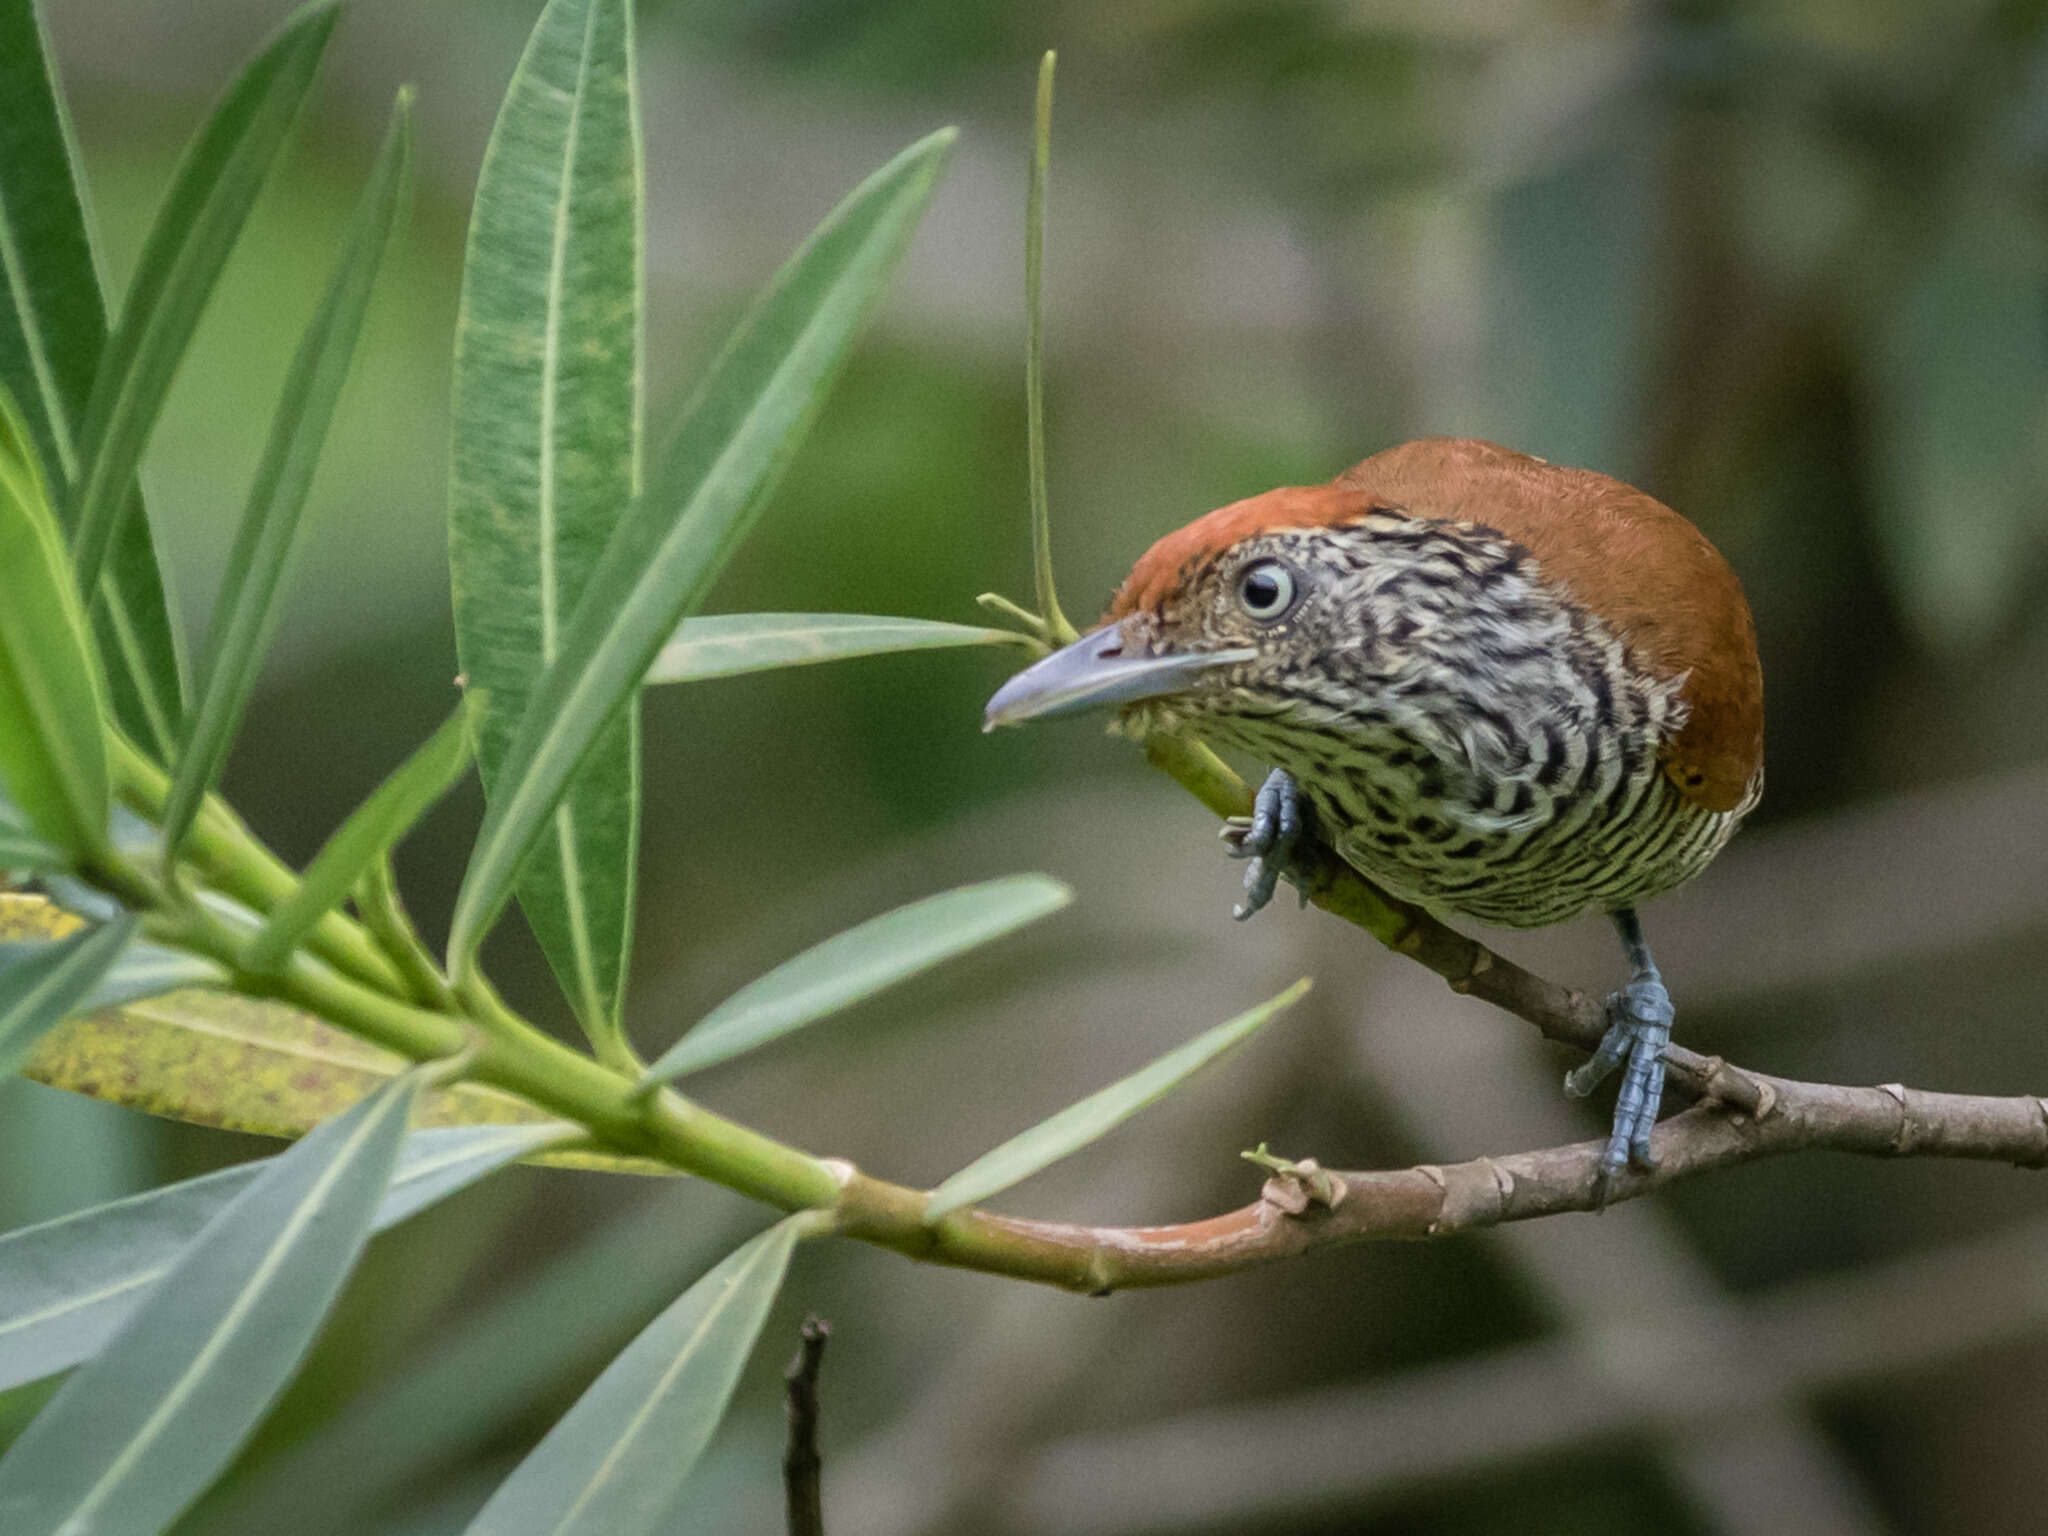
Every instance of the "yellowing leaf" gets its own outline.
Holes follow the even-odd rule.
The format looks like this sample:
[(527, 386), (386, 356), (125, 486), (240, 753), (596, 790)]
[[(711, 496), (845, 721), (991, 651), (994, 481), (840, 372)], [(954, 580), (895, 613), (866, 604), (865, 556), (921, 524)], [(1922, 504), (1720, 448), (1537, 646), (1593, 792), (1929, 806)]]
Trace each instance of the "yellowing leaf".
[[(170, 1119), (263, 1135), (295, 1138), (359, 1100), (410, 1065), (403, 1058), (284, 1004), (221, 991), (184, 990), (71, 1019), (44, 1036), (21, 1070), (34, 1081)], [(514, 1095), (479, 1084), (463, 1083), (424, 1095), (416, 1126), (543, 1123), (558, 1117)], [(77, 930), (79, 920), (37, 896), (0, 892), (0, 941), (48, 940)], [(653, 1174), (673, 1173), (663, 1164), (583, 1150), (555, 1150), (531, 1159), (550, 1165)]]

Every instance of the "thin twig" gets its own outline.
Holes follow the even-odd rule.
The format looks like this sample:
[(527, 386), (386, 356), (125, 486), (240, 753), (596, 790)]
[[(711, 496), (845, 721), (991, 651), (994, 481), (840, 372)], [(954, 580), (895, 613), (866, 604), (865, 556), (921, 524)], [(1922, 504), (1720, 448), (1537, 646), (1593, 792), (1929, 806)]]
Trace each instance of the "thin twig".
[(823, 1319), (810, 1315), (800, 1327), (801, 1346), (785, 1371), (788, 1434), (783, 1466), (789, 1536), (823, 1536), (821, 1489), (821, 1461), (817, 1441), (819, 1410), (817, 1387), (822, 1357), (831, 1328)]

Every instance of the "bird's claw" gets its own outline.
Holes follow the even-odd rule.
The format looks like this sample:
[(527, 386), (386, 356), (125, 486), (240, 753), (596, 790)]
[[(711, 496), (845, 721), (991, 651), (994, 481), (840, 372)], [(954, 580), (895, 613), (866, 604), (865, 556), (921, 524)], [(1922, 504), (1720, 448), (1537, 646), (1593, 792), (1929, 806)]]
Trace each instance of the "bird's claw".
[(1249, 861), (1244, 878), (1245, 900), (1233, 908), (1233, 916), (1240, 921), (1248, 919), (1269, 903), (1283, 877), (1297, 886), (1304, 906), (1308, 900), (1306, 852), (1312, 843), (1309, 806), (1291, 775), (1276, 767), (1267, 775), (1256, 795), (1251, 817), (1230, 817), (1221, 832), (1230, 857)]
[(1595, 1176), (1594, 1208), (1603, 1207), (1613, 1182), (1625, 1165), (1647, 1173), (1657, 1166), (1650, 1143), (1661, 1101), (1665, 1073), (1664, 1050), (1668, 1046), (1675, 1015), (1669, 996), (1655, 970), (1635, 978), (1607, 1001), (1608, 1028), (1591, 1058), (1565, 1076), (1565, 1091), (1576, 1098), (1588, 1095), (1619, 1066), (1624, 1068), (1611, 1131)]

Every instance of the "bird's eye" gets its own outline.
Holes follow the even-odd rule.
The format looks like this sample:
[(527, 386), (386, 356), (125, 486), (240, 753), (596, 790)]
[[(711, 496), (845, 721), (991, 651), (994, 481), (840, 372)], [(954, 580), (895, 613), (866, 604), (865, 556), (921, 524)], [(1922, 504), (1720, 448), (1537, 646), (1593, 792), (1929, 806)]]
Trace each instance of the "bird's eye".
[(1291, 610), (1296, 601), (1298, 589), (1294, 573), (1278, 560), (1262, 560), (1248, 567), (1239, 578), (1238, 593), (1240, 604), (1250, 617), (1263, 623), (1275, 622)]

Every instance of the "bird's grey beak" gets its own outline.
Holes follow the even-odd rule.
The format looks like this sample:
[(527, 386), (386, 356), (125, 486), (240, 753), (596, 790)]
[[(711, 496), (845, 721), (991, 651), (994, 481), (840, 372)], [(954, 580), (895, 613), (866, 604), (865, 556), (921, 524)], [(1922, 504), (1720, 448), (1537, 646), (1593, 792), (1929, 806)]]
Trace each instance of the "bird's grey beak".
[(1120, 705), (1179, 692), (1201, 674), (1218, 666), (1253, 659), (1259, 653), (1249, 647), (1175, 655), (1127, 656), (1121, 626), (1110, 625), (1086, 635), (1010, 678), (989, 701), (985, 709), (984, 730), (1099, 707)]

